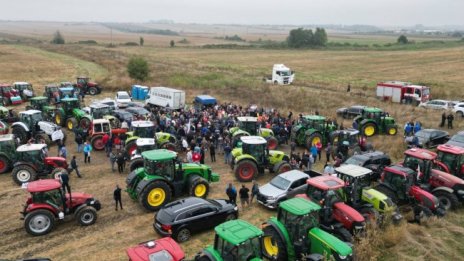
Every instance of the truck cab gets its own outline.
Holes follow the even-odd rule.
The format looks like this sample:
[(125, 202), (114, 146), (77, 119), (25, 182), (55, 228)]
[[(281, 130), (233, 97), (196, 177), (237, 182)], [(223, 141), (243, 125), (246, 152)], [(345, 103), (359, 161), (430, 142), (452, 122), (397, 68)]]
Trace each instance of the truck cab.
[(288, 85), (292, 83), (295, 75), (294, 72), (287, 67), (283, 64), (274, 64), (271, 77), (265, 77), (263, 80), (268, 83), (272, 83), (277, 85)]

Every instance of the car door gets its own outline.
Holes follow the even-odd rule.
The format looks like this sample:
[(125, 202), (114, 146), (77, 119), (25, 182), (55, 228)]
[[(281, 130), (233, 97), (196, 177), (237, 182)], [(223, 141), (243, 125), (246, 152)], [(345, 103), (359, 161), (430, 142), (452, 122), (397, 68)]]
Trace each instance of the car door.
[(200, 231), (214, 227), (220, 223), (218, 219), (218, 215), (215, 215), (216, 213), (217, 208), (214, 208), (210, 206), (201, 206), (191, 211), (191, 214), (189, 220), (189, 227), (192, 232), (196, 232)]
[(288, 191), (287, 194), (287, 199), (292, 198), (296, 195), (299, 194), (305, 193), (307, 186), (307, 182), (306, 184), (307, 178), (308, 177), (304, 177), (294, 181), (290, 186)]

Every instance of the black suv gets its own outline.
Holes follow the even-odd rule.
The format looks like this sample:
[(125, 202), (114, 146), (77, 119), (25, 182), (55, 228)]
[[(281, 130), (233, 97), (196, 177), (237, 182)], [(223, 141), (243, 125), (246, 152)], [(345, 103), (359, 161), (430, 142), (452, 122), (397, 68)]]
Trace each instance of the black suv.
[(212, 228), (226, 221), (232, 220), (238, 218), (238, 209), (236, 205), (226, 200), (221, 199), (213, 200), (194, 197), (189, 197), (171, 202), (160, 209), (155, 216), (153, 225), (156, 232), (163, 236), (170, 236), (178, 242), (185, 242), (190, 238), (191, 234)]
[(372, 152), (368, 152), (354, 155), (347, 159), (343, 164), (352, 164), (364, 167), (369, 169), (373, 171), (371, 178), (371, 180), (376, 181), (379, 179), (384, 167), (391, 165), (391, 161), (390, 157), (386, 154), (380, 151), (374, 151)]
[(358, 105), (353, 105), (353, 106), (346, 108), (341, 108), (337, 109), (337, 115), (347, 119), (355, 118), (356, 116), (361, 115), (363, 111), (366, 106)]

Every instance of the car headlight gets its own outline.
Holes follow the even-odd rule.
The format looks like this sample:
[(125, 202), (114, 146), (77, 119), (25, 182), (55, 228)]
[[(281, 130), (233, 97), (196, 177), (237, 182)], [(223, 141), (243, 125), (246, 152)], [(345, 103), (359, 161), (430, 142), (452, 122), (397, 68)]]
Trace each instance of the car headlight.
[(238, 207), (236, 205), (234, 208), (234, 211), (238, 211)]

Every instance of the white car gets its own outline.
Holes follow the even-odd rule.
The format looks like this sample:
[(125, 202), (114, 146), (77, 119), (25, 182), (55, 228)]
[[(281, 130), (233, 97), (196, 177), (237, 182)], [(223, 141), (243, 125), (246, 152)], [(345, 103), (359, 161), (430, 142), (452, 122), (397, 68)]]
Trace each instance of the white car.
[(118, 105), (118, 107), (127, 107), (127, 103), (131, 102), (132, 100), (128, 93), (129, 92), (123, 91), (118, 91), (116, 95), (115, 99)]
[(113, 109), (111, 110), (116, 110), (118, 109), (118, 105), (116, 101), (110, 98), (105, 98), (102, 100), (97, 100), (92, 102), (95, 103), (100, 103), (108, 105)]
[(441, 100), (435, 99), (436, 100), (432, 100), (422, 103), (419, 104), (419, 107), (421, 107), (429, 109), (436, 109), (445, 110), (453, 108), (455, 102), (445, 100)]
[(457, 116), (464, 117), (464, 102), (458, 102), (458, 103), (454, 105), (453, 112), (456, 113)]

